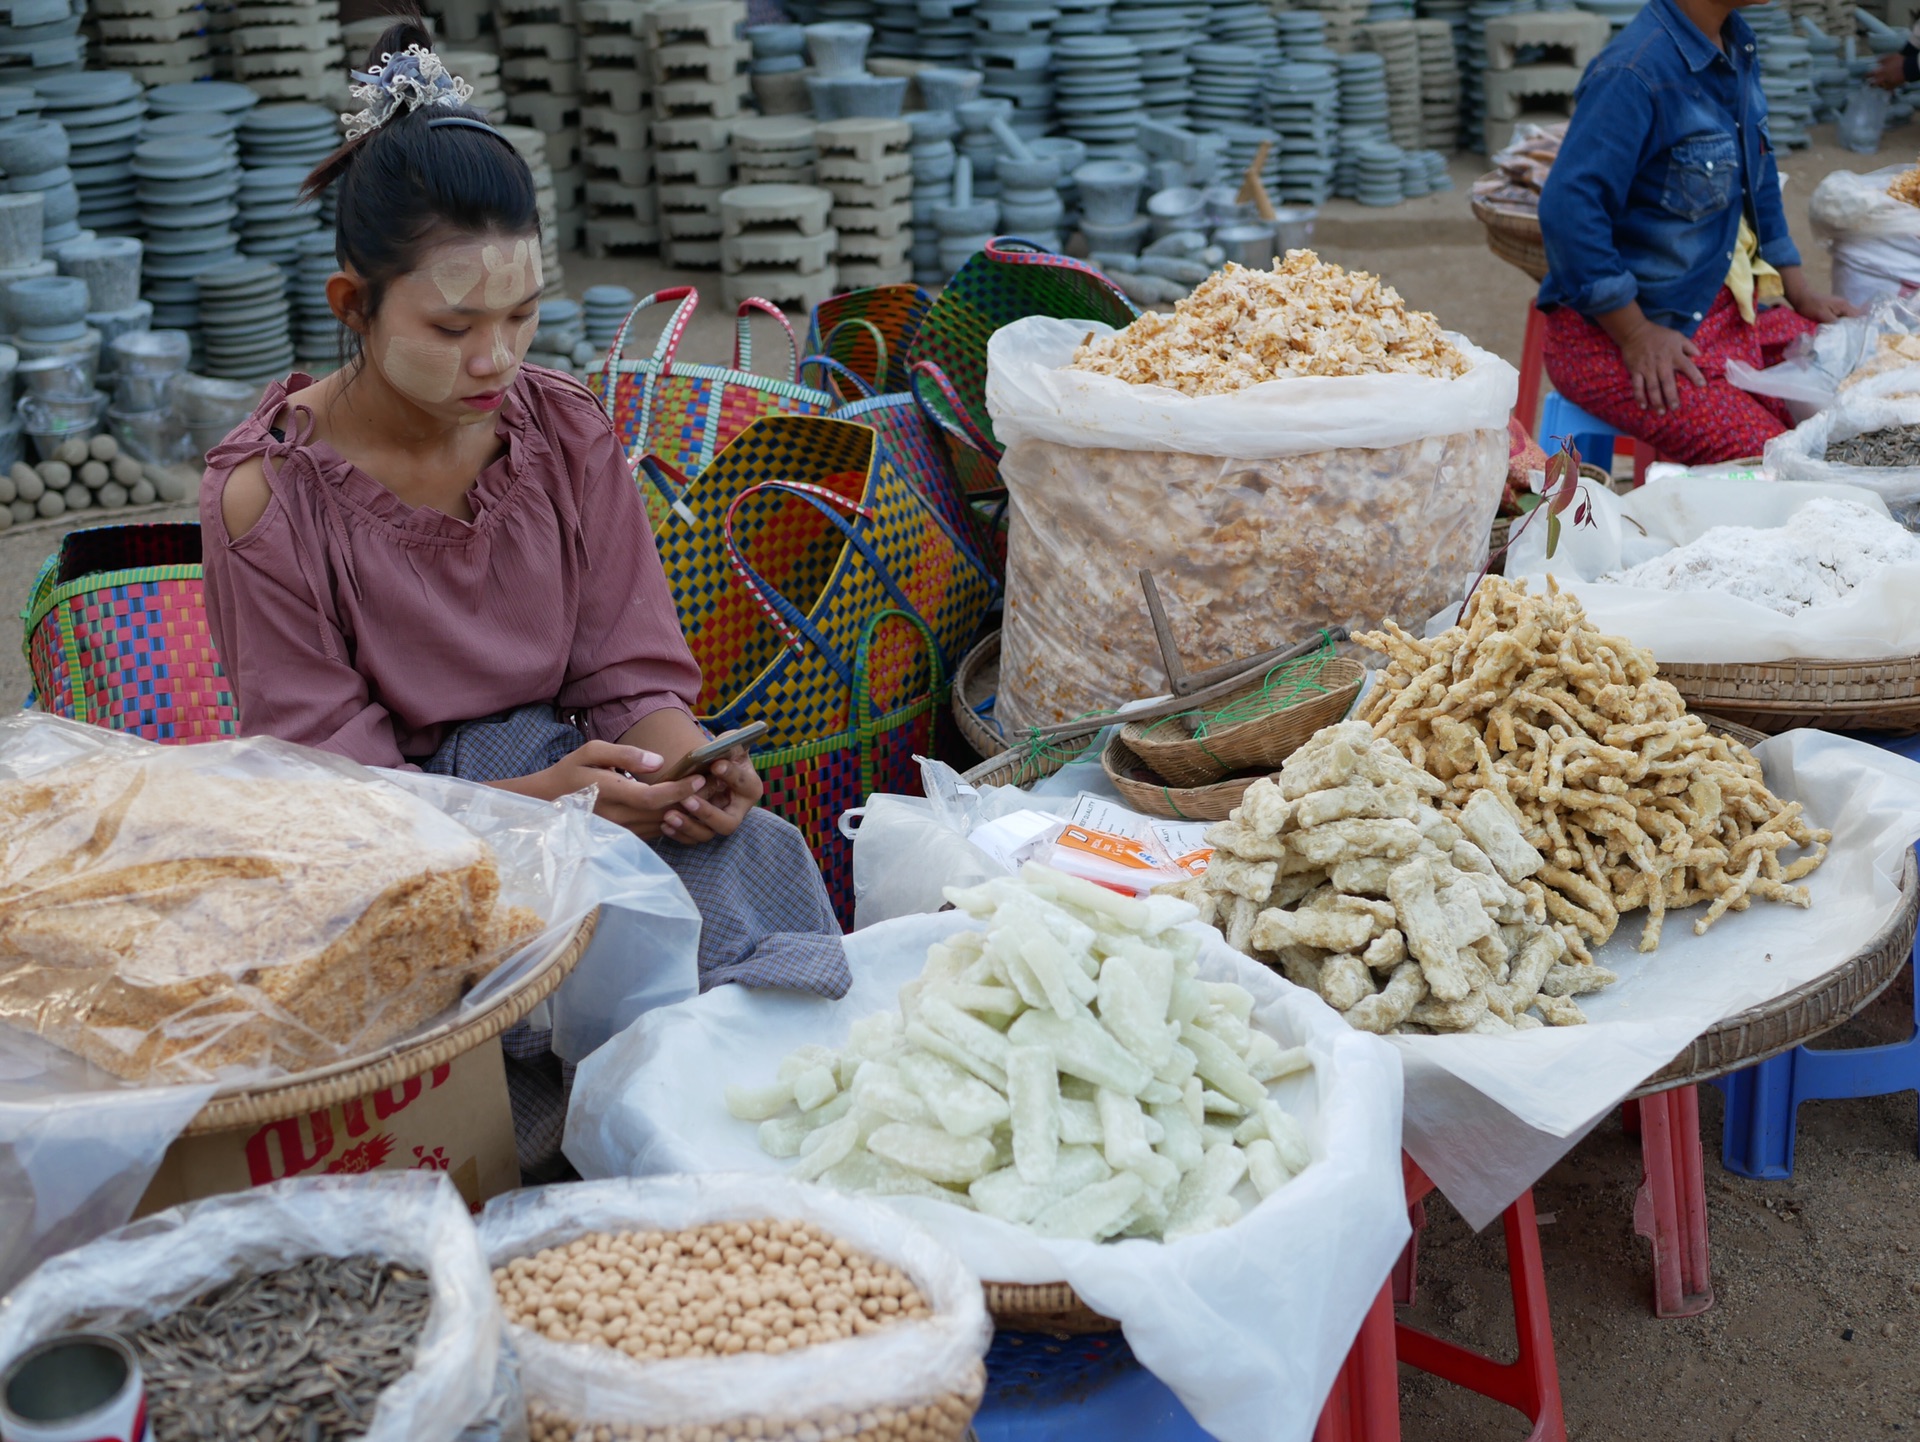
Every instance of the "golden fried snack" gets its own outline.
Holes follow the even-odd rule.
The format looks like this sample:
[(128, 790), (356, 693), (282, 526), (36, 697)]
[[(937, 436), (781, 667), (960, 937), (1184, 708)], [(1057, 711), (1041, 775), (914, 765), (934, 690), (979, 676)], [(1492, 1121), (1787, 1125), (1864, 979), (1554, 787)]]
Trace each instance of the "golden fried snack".
[[(1658, 671), (1651, 654), (1595, 629), (1576, 600), (1549, 583), (1546, 595), (1531, 595), (1524, 584), (1489, 577), (1480, 584), (1461, 623), (1429, 641), (1387, 622), (1383, 631), (1353, 638), (1389, 658), (1359, 717), (1446, 786), (1441, 808), (1563, 937), (1573, 963), (1588, 963), (1628, 911), (1647, 911), (1639, 949), (1656, 950), (1666, 910), (1711, 903), (1693, 929), (1702, 934), (1728, 910), (1744, 910), (1754, 897), (1805, 908), (1810, 896), (1798, 882), (1821, 864), (1831, 837), (1767, 790), (1759, 762), (1739, 743), (1711, 734)], [(1574, 993), (1569, 977), (1544, 988), (1562, 1001)], [(1550, 1024), (1571, 1013), (1557, 1002), (1539, 1008)]]

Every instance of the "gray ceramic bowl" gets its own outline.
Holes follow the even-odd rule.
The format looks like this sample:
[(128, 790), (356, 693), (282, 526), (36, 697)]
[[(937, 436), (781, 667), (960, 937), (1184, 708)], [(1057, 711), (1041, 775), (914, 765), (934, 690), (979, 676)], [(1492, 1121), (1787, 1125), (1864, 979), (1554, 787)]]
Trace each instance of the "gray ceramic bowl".
[(4, 308), (14, 325), (40, 328), (55, 327), (83, 321), (88, 308), (88, 290), (86, 281), (75, 276), (52, 276), (13, 281), (5, 287)]
[(0, 166), (10, 175), (25, 175), (65, 166), (69, 153), (69, 142), (65, 129), (56, 122), (22, 118), (0, 124)]

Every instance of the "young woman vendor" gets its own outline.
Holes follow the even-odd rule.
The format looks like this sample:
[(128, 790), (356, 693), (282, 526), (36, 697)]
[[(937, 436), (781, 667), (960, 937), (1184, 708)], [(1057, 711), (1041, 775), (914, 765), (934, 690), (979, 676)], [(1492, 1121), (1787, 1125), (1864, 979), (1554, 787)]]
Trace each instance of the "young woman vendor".
[[(208, 455), (201, 503), (210, 627), (236, 692), (242, 731), (315, 746), (372, 766), (424, 768), (550, 801), (594, 786), (597, 814), (636, 833), (678, 874), (701, 912), (700, 982), (792, 987), (837, 997), (851, 985), (844, 950), (815, 861), (796, 829), (757, 807), (763, 785), (742, 752), (680, 782), (647, 779), (707, 739), (691, 713), (701, 687), (630, 470), (608, 417), (574, 378), (525, 364), (544, 283), (534, 185), (524, 160), (467, 100), (471, 87), (447, 73), (418, 24), (399, 23), (383, 34), (354, 94), (368, 107), (350, 120), (346, 144), (308, 177), (307, 194), (336, 186), (338, 269), (326, 291), (351, 347), (347, 364), (321, 381), (299, 373), (269, 388), (257, 412)], [(556, 1151), (569, 1076), (547, 1050), (547, 1033), (507, 1035), (523, 1166), (537, 1174)]]
[(1758, 368), (1777, 362), (1785, 345), (1820, 323), (1854, 312), (1844, 301), (1811, 290), (1786, 223), (1752, 30), (1735, 12), (1759, 0), (1652, 0), (1590, 66), (1577, 91), (1573, 119), (1542, 193), (1539, 211), (1549, 269), (1537, 302), (1546, 315), (1545, 368), (1558, 391), (1586, 411), (1682, 462), (1700, 464), (1754, 455), (1792, 423), (1781, 403), (1739, 390), (1725, 379), (1725, 365), (1736, 358)]

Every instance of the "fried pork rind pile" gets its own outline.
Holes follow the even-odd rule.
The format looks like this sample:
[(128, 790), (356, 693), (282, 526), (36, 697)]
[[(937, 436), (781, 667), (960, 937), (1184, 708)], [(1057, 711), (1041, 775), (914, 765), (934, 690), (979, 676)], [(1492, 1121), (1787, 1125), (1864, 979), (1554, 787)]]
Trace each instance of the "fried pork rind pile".
[(1418, 769), (1363, 722), (1348, 722), (1322, 730), (1289, 759), (1278, 777), (1255, 782), (1228, 821), (1210, 829), (1213, 858), (1204, 875), (1167, 889), (1194, 902), (1232, 945), (1315, 992), (1364, 1032), (1500, 1032), (1585, 1021), (1573, 996), (1599, 989), (1616, 978), (1602, 968), (1568, 960), (1567, 926), (1548, 921), (1545, 888), (1532, 877), (1545, 863), (1493, 793), (1483, 793), (1451, 820), (1433, 805), (1446, 786)]
[(1304, 376), (1352, 376), (1396, 372), (1453, 380), (1469, 368), (1465, 357), (1447, 340), (1431, 314), (1407, 309), (1396, 290), (1371, 274), (1320, 261), (1312, 251), (1293, 250), (1266, 272), (1229, 264), (1202, 283), (1169, 314), (1148, 312), (1116, 334), (1090, 339), (1075, 351), (1072, 367), (1136, 384), (1162, 385), (1192, 396), (1233, 392), (1277, 378)]
[(1888, 193), (1891, 199), (1920, 207), (1920, 164), (1905, 171), (1894, 179), (1889, 186)]
[[(1546, 910), (1580, 961), (1611, 937), (1624, 913), (1647, 910), (1639, 950), (1657, 949), (1666, 910), (1711, 903), (1693, 927), (1701, 935), (1729, 910), (1744, 910), (1754, 897), (1805, 908), (1810, 898), (1799, 882), (1821, 864), (1832, 833), (1809, 826), (1798, 803), (1783, 803), (1767, 789), (1759, 762), (1740, 744), (1712, 734), (1658, 671), (1650, 654), (1594, 628), (1577, 600), (1550, 585), (1545, 596), (1492, 576), (1479, 585), (1462, 624), (1426, 641), (1388, 622), (1386, 631), (1353, 637), (1391, 660), (1362, 708), (1361, 719), (1444, 785), (1443, 810), (1463, 818), (1482, 792), (1496, 796), (1520, 820), (1523, 839), (1546, 859), (1534, 876), (1543, 885)], [(1805, 853), (1788, 863), (1781, 853), (1798, 847)]]

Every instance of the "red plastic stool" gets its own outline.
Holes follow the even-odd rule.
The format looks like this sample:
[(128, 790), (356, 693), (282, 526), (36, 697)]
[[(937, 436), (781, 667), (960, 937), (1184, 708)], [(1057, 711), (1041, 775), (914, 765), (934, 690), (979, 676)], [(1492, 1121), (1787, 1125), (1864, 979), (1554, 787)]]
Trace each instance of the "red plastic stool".
[(1315, 1430), (1312, 1442), (1401, 1442), (1394, 1313), (1394, 1282), (1390, 1279), (1376, 1298), (1333, 1385)]
[(1655, 1316), (1672, 1319), (1696, 1316), (1711, 1307), (1714, 1301), (1710, 1278), (1708, 1226), (1697, 1087), (1689, 1085), (1623, 1103), (1623, 1123), (1629, 1135), (1638, 1135), (1642, 1144), (1643, 1178), (1634, 1198), (1634, 1225), (1636, 1233), (1652, 1242)]
[[(1398, 1360), (1490, 1398), (1522, 1413), (1535, 1424), (1527, 1442), (1567, 1442), (1561, 1394), (1549, 1317), (1544, 1272), (1531, 1190), (1527, 1191), (1503, 1212), (1517, 1341), (1517, 1360), (1505, 1364), (1400, 1322), (1395, 1325)], [(1412, 1302), (1419, 1229), (1426, 1223), (1422, 1200), (1434, 1187), (1412, 1158), (1402, 1156), (1406, 1191), (1415, 1234), (1391, 1285), (1397, 1301)]]

